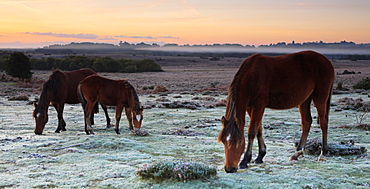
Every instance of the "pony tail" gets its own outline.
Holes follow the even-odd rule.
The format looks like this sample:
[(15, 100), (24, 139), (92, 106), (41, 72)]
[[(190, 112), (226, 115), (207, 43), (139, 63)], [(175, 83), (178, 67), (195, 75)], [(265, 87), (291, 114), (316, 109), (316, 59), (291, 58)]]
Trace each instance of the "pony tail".
[(331, 99), (333, 91), (333, 84), (330, 89), (330, 92), (329, 97), (327, 101), (327, 105), (326, 109), (327, 107), (326, 112), (327, 118), (327, 122), (329, 122), (329, 116), (331, 101)]
[(87, 103), (86, 99), (85, 99), (83, 94), (82, 91), (81, 86), (82, 88), (82, 82), (80, 82), (77, 89), (78, 97), (78, 98), (82, 105), (83, 109), (84, 109)]

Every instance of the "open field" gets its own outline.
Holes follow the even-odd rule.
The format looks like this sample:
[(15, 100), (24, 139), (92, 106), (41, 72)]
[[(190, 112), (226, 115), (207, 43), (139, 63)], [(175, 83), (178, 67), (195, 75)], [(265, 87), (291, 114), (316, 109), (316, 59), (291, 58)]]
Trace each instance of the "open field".
[[(144, 57), (148, 58), (157, 58), (165, 72), (147, 73), (99, 73), (103, 76), (115, 79), (126, 78), (138, 89), (141, 103), (151, 108), (144, 109), (143, 129), (149, 132), (149, 136), (137, 136), (130, 133), (126, 119), (121, 120), (121, 135), (116, 135), (113, 129), (106, 129), (103, 112), (96, 115), (95, 135), (86, 135), (83, 126), (83, 113), (80, 105), (66, 105), (64, 115), (67, 125), (67, 132), (54, 133), (57, 124), (56, 111), (49, 107), (49, 119), (43, 135), (39, 136), (33, 133), (35, 123), (32, 117), (33, 106), (26, 101), (8, 101), (9, 97), (25, 94), (32, 100), (39, 96), (39, 88), (21, 88), (13, 82), (1, 82), (0, 113), (0, 188), (152, 188), (370, 188), (370, 158), (368, 154), (345, 156), (329, 156), (326, 162), (316, 162), (317, 155), (306, 155), (297, 162), (288, 161), (294, 150), (294, 142), (300, 138), (300, 117), (297, 109), (279, 111), (267, 110), (263, 119), (265, 141), (267, 146), (267, 153), (264, 164), (251, 164), (249, 169), (232, 174), (225, 173), (223, 169), (224, 155), (223, 144), (215, 142), (221, 127), (220, 119), (225, 111), (225, 107), (210, 107), (206, 105), (226, 99), (227, 88), (243, 59), (237, 58), (221, 58), (218, 62), (196, 57)], [(173, 161), (179, 160), (200, 162), (218, 168), (217, 176), (208, 179), (183, 182), (147, 180), (137, 176), (136, 171), (146, 165), (164, 160)], [(335, 111), (336, 107), (333, 106), (330, 113), (329, 132), (329, 143), (336, 143), (354, 141), (356, 146), (362, 146), (370, 150), (370, 131), (355, 129), (356, 122), (355, 115), (359, 114), (353, 110)], [(347, 88), (365, 77), (370, 77), (370, 61), (333, 61), (336, 72), (341, 73), (345, 70), (362, 73), (351, 75), (337, 75), (334, 87), (341, 81)], [(176, 108), (172, 109), (162, 107), (166, 101), (195, 102), (200, 105), (197, 109)], [(365, 101), (370, 101), (369, 95), (349, 94), (333, 95), (332, 103), (344, 97), (361, 98)], [(161, 85), (172, 92), (165, 94), (150, 94), (150, 90), (144, 90), (144, 87), (155, 87)], [(309, 138), (321, 138), (321, 132), (317, 124), (313, 124)], [(46, 80), (52, 71), (34, 71), (36, 79)], [(257, 143), (252, 156), (257, 157)], [(109, 109), (110, 117), (114, 117), (114, 110)], [(312, 108), (313, 117), (317, 112)], [(364, 121), (369, 125), (369, 119)]]

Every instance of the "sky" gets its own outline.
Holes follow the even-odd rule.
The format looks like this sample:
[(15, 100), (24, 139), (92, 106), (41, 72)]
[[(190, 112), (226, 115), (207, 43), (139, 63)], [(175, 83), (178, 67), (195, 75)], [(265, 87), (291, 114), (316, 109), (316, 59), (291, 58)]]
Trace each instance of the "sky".
[(117, 44), (121, 41), (132, 43), (144, 42), (151, 44), (176, 43), (180, 45), (236, 43), (244, 45), (256, 45), (294, 41), (298, 43), (320, 41), (328, 42), (352, 41), (356, 43), (370, 43), (370, 0), (231, 0), (94, 0), (0, 0), (0, 48), (12, 48), (41, 47), (52, 44), (67, 44), (71, 42), (88, 42)]

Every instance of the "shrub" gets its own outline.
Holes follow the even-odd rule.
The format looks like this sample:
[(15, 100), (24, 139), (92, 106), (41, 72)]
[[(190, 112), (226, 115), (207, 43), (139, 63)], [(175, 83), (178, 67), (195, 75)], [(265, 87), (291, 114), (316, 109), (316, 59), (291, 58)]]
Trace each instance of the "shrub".
[(28, 79), (32, 77), (31, 67), (31, 63), (28, 57), (21, 52), (15, 52), (11, 54), (8, 60), (5, 63), (6, 72), (7, 74), (13, 76), (11, 77), (16, 77), (22, 79)]
[(336, 90), (345, 90), (345, 88), (343, 86), (343, 82), (339, 82), (337, 85)]
[(137, 173), (140, 177), (145, 178), (150, 178), (158, 180), (163, 180), (167, 179), (181, 181), (187, 182), (185, 181), (189, 180), (202, 179), (209, 178), (217, 174), (217, 169), (204, 164), (193, 162), (186, 162), (179, 161), (175, 162), (161, 162), (144, 167), (138, 170)]
[(354, 89), (362, 89), (369, 90), (370, 88), (370, 77), (367, 77), (365, 78), (354, 85), (353, 86)]
[(94, 70), (98, 72), (115, 72), (120, 70), (121, 68), (121, 67), (117, 61), (117, 60), (114, 59), (110, 57), (96, 57), (92, 67), (93, 67)]
[(155, 72), (164, 71), (161, 68), (161, 66), (153, 61), (154, 60), (149, 59), (145, 59), (143, 60), (139, 60), (137, 63), (137, 71), (140, 72), (146, 72), (150, 71)]

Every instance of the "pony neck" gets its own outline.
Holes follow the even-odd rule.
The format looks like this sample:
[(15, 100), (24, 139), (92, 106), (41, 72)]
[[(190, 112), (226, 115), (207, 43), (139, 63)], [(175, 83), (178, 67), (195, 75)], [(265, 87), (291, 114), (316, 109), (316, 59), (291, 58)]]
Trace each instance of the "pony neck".
[(240, 124), (241, 129), (244, 129), (245, 120), (247, 104), (245, 104), (243, 100), (236, 98), (238, 92), (243, 92), (241, 91), (237, 91), (236, 82), (236, 80), (235, 79), (231, 85), (228, 96), (226, 105), (226, 109), (225, 118), (230, 121), (235, 122), (236, 118)]
[(127, 88), (126, 86), (128, 96), (129, 98), (128, 97), (129, 102), (128, 102), (132, 110), (135, 111), (136, 114), (140, 114), (140, 104), (139, 99), (136, 92), (134, 88), (131, 84), (128, 83)]
[(52, 100), (52, 93), (49, 89), (43, 88), (42, 92), (40, 96), (39, 102), (38, 103), (38, 107), (40, 107), (45, 110), (47, 111), (49, 105)]

